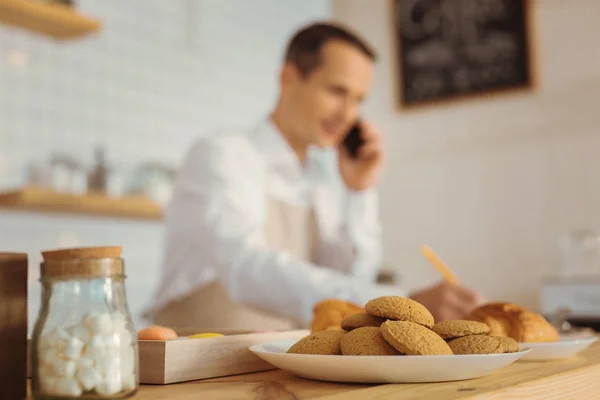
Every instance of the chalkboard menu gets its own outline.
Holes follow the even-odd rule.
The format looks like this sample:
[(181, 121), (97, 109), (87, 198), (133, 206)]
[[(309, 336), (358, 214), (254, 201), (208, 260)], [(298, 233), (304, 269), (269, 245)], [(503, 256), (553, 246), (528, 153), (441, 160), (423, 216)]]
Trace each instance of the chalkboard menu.
[(532, 72), (529, 37), (529, 0), (394, 0), (394, 32), (397, 49), (401, 105), (405, 107), (502, 90), (528, 87), (532, 86)]

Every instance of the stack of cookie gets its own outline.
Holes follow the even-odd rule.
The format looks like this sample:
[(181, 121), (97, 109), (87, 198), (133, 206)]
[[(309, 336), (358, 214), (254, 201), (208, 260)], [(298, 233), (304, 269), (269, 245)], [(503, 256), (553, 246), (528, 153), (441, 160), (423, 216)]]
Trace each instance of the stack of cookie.
[(316, 331), (300, 340), (289, 349), (287, 353), (303, 354), (370, 356), (379, 355), (441, 355), (464, 354), (492, 354), (518, 351), (517, 343), (511, 338), (488, 336), (490, 328), (483, 322), (461, 320), (447, 321), (435, 324), (433, 316), (425, 306), (409, 298), (394, 296), (384, 296), (369, 301), (365, 306), (365, 311), (352, 314), (344, 318), (341, 323), (341, 329), (333, 329)]
[(447, 341), (454, 354), (487, 354), (508, 353), (518, 351), (518, 345), (516, 341), (509, 337), (489, 335), (490, 330), (489, 326), (484, 323), (470, 320), (453, 320), (441, 322), (433, 326), (432, 330), (442, 338)]

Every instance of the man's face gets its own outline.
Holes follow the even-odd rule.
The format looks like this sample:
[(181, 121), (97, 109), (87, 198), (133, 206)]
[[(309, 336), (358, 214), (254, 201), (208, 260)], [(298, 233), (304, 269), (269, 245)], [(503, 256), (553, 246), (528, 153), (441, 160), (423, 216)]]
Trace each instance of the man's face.
[(289, 116), (299, 139), (308, 144), (312, 144), (322, 147), (331, 147), (339, 144), (358, 117), (359, 108), (371, 84), (373, 64), (371, 60), (356, 47), (341, 41), (330, 41), (321, 48), (320, 65), (303, 78), (294, 67), (287, 82), (283, 86), (283, 95), (287, 96), (290, 107)]

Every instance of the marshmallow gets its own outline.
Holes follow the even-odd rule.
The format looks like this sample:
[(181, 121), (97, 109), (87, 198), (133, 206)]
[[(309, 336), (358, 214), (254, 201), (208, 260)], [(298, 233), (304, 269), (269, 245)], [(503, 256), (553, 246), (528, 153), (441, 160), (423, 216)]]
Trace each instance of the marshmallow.
[(120, 375), (120, 360), (108, 354), (107, 356), (97, 359), (95, 363), (95, 368), (101, 373), (103, 377), (107, 378), (116, 375)]
[(39, 353), (40, 360), (43, 365), (48, 365), (53, 366), (56, 361), (60, 359), (59, 353), (57, 349), (55, 348), (50, 348), (42, 350)]
[(126, 320), (122, 313), (116, 313), (116, 317), (114, 313), (112, 317), (113, 319), (113, 324), (115, 332), (119, 335), (121, 343), (121, 347), (128, 346), (135, 341), (130, 331)]
[(50, 365), (45, 364), (41, 362), (38, 368), (38, 375), (41, 376), (48, 376), (53, 375), (53, 367)]
[(53, 371), (55, 376), (62, 377), (70, 378), (74, 376), (77, 370), (77, 365), (74, 360), (70, 360), (56, 359), (53, 364)]
[(127, 321), (123, 313), (119, 312), (114, 312), (111, 314), (111, 318), (113, 325), (113, 329), (116, 331), (126, 331), (127, 329)]
[(87, 312), (83, 317), (81, 321), (81, 324), (91, 330), (92, 329), (93, 321), (102, 313), (96, 312)]
[(84, 342), (75, 337), (71, 337), (66, 341), (63, 353), (63, 355), (68, 358), (74, 360), (78, 359), (81, 356), (82, 350), (84, 346)]
[(91, 390), (102, 382), (102, 376), (98, 370), (92, 367), (86, 367), (79, 370), (77, 374), (77, 378), (83, 389), (87, 391)]
[(121, 350), (121, 363), (120, 368), (122, 376), (126, 376), (133, 373), (134, 367), (134, 351), (133, 347), (129, 346)]
[(55, 337), (55, 335), (53, 331), (41, 335), (38, 344), (40, 351), (43, 351), (47, 349), (52, 349), (57, 347), (58, 342)]
[(96, 386), (96, 392), (101, 395), (106, 396), (114, 395), (122, 390), (122, 385), (120, 379), (111, 378), (105, 380), (101, 383)]
[(119, 333), (120, 338), (121, 342), (121, 346), (129, 346), (132, 342), (132, 337), (131, 333), (127, 330), (121, 330)]
[(93, 367), (94, 363), (94, 360), (91, 358), (85, 357), (81, 357), (76, 361), (77, 365), (77, 369), (80, 370), (90, 367)]
[(53, 348), (58, 350), (62, 350), (66, 341), (70, 338), (69, 332), (65, 329), (61, 327), (52, 330), (46, 333), (41, 336), (39, 346), (44, 349)]
[(114, 333), (102, 335), (102, 339), (104, 343), (105, 347), (107, 353), (111, 353), (116, 355), (120, 352), (121, 344), (121, 337), (119, 333), (114, 332)]
[(58, 378), (54, 376), (50, 375), (40, 374), (39, 381), (40, 391), (43, 393), (47, 394), (51, 394), (56, 392), (56, 385), (58, 381)]
[(88, 313), (84, 318), (83, 324), (91, 331), (97, 334), (107, 334), (113, 332), (113, 327), (112, 320), (109, 314), (105, 313)]
[(134, 390), (136, 387), (136, 377), (134, 373), (130, 373), (130, 374), (122, 376), (122, 382), (123, 390), (128, 391)]
[(135, 349), (132, 345), (135, 341), (128, 328), (126, 314), (118, 312), (111, 313), (87, 313), (79, 323), (69, 327), (52, 329), (40, 337), (39, 346), (39, 355), (40, 363), (38, 372), (39, 386), (44, 395), (79, 397), (84, 392), (94, 392), (102, 396), (111, 396), (124, 390), (131, 391), (137, 387)]
[(103, 336), (100, 334), (95, 334), (88, 343), (84, 351), (84, 356), (94, 359), (104, 356), (106, 346), (105, 345)]
[(83, 325), (75, 325), (69, 329), (69, 331), (73, 337), (77, 338), (83, 342), (88, 342), (90, 339), (92, 335), (90, 331)]
[(75, 397), (81, 396), (82, 390), (79, 386), (78, 382), (72, 378), (61, 378), (56, 382), (53, 393), (64, 396), (77, 396)]

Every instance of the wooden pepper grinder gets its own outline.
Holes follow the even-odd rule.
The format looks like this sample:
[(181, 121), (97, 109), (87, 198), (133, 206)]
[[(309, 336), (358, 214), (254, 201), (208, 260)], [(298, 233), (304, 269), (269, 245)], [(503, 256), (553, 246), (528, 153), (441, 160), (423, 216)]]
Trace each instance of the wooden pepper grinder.
[(26, 398), (27, 360), (27, 296), (28, 262), (27, 254), (13, 253), (0, 253), (0, 400), (9, 399), (21, 400)]

